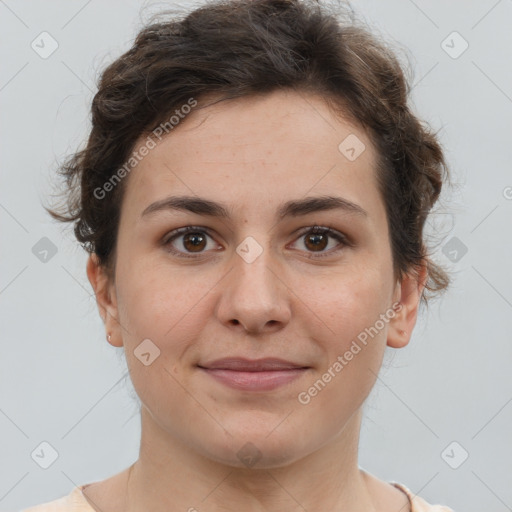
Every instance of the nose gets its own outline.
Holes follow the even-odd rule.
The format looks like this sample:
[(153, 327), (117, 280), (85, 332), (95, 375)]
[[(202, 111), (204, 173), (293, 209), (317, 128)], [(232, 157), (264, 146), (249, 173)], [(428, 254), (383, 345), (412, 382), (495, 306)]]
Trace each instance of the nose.
[(244, 258), (238, 253), (233, 253), (233, 267), (226, 277), (218, 286), (222, 287), (216, 313), (220, 321), (231, 328), (237, 328), (251, 334), (262, 334), (276, 331), (281, 329), (289, 322), (291, 315), (291, 310), (289, 301), (291, 293), (283, 280), (283, 272), (279, 271), (277, 263), (270, 250), (266, 248), (256, 259)]

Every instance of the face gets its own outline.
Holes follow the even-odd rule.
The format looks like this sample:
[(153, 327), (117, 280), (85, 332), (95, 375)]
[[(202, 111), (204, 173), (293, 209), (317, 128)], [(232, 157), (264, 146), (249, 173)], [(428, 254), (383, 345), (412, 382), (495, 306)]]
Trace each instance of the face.
[[(375, 176), (376, 153), (363, 129), (340, 119), (316, 96), (280, 91), (266, 96), (225, 101), (194, 111), (139, 162), (127, 178), (118, 234), (115, 281), (108, 282), (109, 297), (99, 292), (103, 276), (90, 259), (87, 272), (96, 291), (114, 345), (124, 347), (132, 381), (145, 410), (164, 433), (213, 460), (241, 467), (240, 450), (258, 450), (261, 466), (276, 466), (297, 460), (335, 439), (369, 394), (378, 374), (386, 344), (397, 348), (407, 343), (399, 330), (412, 331), (420, 289), (414, 281), (395, 282), (385, 208)], [(250, 359), (278, 358), (304, 369), (254, 373), (214, 370), (211, 361), (233, 357)], [(191, 227), (189, 234), (176, 231)], [(393, 310), (400, 299), (404, 305)], [(195, 203), (177, 198), (194, 198)], [(174, 206), (164, 202), (172, 197)]]

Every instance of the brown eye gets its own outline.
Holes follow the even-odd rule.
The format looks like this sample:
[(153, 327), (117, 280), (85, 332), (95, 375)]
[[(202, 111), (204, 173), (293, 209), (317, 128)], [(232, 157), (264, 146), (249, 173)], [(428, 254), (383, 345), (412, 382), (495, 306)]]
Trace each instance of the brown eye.
[(313, 251), (317, 251), (318, 250), (322, 251), (327, 246), (328, 242), (328, 235), (324, 234), (310, 233), (305, 238), (305, 246), (309, 249)]
[(183, 245), (188, 251), (195, 252), (200, 252), (206, 245), (206, 237), (199, 232), (195, 233), (189, 233), (183, 236)]
[[(320, 258), (326, 256), (330, 256), (342, 250), (346, 246), (350, 246), (349, 240), (341, 233), (333, 229), (328, 227), (315, 226), (302, 231), (300, 237), (298, 238), (303, 240), (302, 244), (309, 255), (310, 258)], [(325, 250), (331, 240), (339, 242), (330, 249)]]
[[(187, 227), (177, 229), (172, 232), (163, 240), (162, 244), (166, 249), (169, 252), (179, 257), (192, 258), (200, 256), (207, 253), (209, 240), (207, 239), (214, 240), (205, 228), (193, 226), (185, 226)], [(210, 242), (211, 248), (216, 248), (216, 246)]]

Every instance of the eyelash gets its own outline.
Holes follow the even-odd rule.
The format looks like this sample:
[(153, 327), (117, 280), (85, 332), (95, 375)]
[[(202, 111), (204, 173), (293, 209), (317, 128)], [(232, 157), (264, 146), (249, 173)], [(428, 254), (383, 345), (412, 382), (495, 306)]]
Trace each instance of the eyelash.
[[(199, 256), (194, 255), (190, 255), (174, 249), (170, 243), (179, 237), (189, 233), (204, 233), (213, 238), (213, 237), (209, 229), (199, 226), (188, 226), (176, 229), (168, 234), (163, 241), (163, 245), (168, 248), (169, 252), (179, 257), (188, 258), (196, 258), (205, 253), (195, 253)], [(328, 226), (315, 226), (306, 228), (299, 233), (297, 239), (309, 234), (317, 234), (328, 235), (340, 242), (342, 246), (349, 246), (351, 245), (345, 235), (335, 230)], [(307, 257), (314, 259), (329, 256), (343, 249), (342, 247), (336, 249), (319, 253), (311, 252), (311, 256)]]

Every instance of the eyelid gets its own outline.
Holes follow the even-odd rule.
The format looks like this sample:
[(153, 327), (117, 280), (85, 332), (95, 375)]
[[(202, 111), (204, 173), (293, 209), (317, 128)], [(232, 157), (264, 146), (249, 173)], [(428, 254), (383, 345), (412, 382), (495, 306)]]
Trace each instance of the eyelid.
[(203, 232), (211, 238), (215, 240), (210, 229), (203, 226), (190, 225), (175, 229), (168, 233), (164, 236), (161, 243), (163, 247), (167, 248), (166, 250), (170, 253), (182, 258), (189, 258), (196, 259), (200, 257), (207, 252), (192, 253), (188, 253), (177, 250), (171, 247), (171, 242), (180, 237), (189, 233)]
[[(337, 240), (341, 246), (327, 251), (321, 251), (317, 252), (301, 251), (307, 253), (311, 259), (316, 259), (329, 256), (342, 250), (345, 246), (350, 247), (353, 245), (348, 237), (343, 233), (327, 225), (315, 225), (306, 226), (297, 230), (292, 233), (295, 237), (292, 243), (294, 243), (303, 236), (310, 233), (317, 234), (325, 234)], [(203, 232), (211, 238), (215, 240), (211, 230), (203, 226), (190, 225), (175, 229), (168, 233), (164, 237), (161, 242), (164, 247), (170, 246), (170, 242), (180, 237), (189, 233), (199, 232)], [(188, 253), (172, 249), (167, 249), (170, 253), (178, 255), (184, 258), (199, 258), (208, 252)]]
[(305, 251), (310, 259), (318, 259), (331, 256), (340, 252), (346, 247), (351, 247), (354, 245), (351, 241), (345, 234), (330, 226), (326, 225), (315, 225), (301, 228), (295, 232), (297, 235), (293, 243), (298, 239), (307, 234), (324, 234), (332, 238), (336, 239), (339, 243), (337, 247), (328, 251), (321, 251), (317, 252), (313, 251)]
[(180, 228), (177, 228), (167, 233), (162, 240), (162, 242), (164, 245), (180, 235), (187, 234), (191, 232), (203, 232), (207, 234), (213, 238), (212, 232), (210, 229), (203, 226), (188, 225)]
[(312, 233), (327, 234), (338, 237), (344, 241), (348, 244), (350, 243), (349, 238), (343, 233), (334, 228), (329, 225), (321, 225), (316, 224), (304, 227), (297, 230), (292, 233), (299, 237), (305, 235), (303, 234)]

